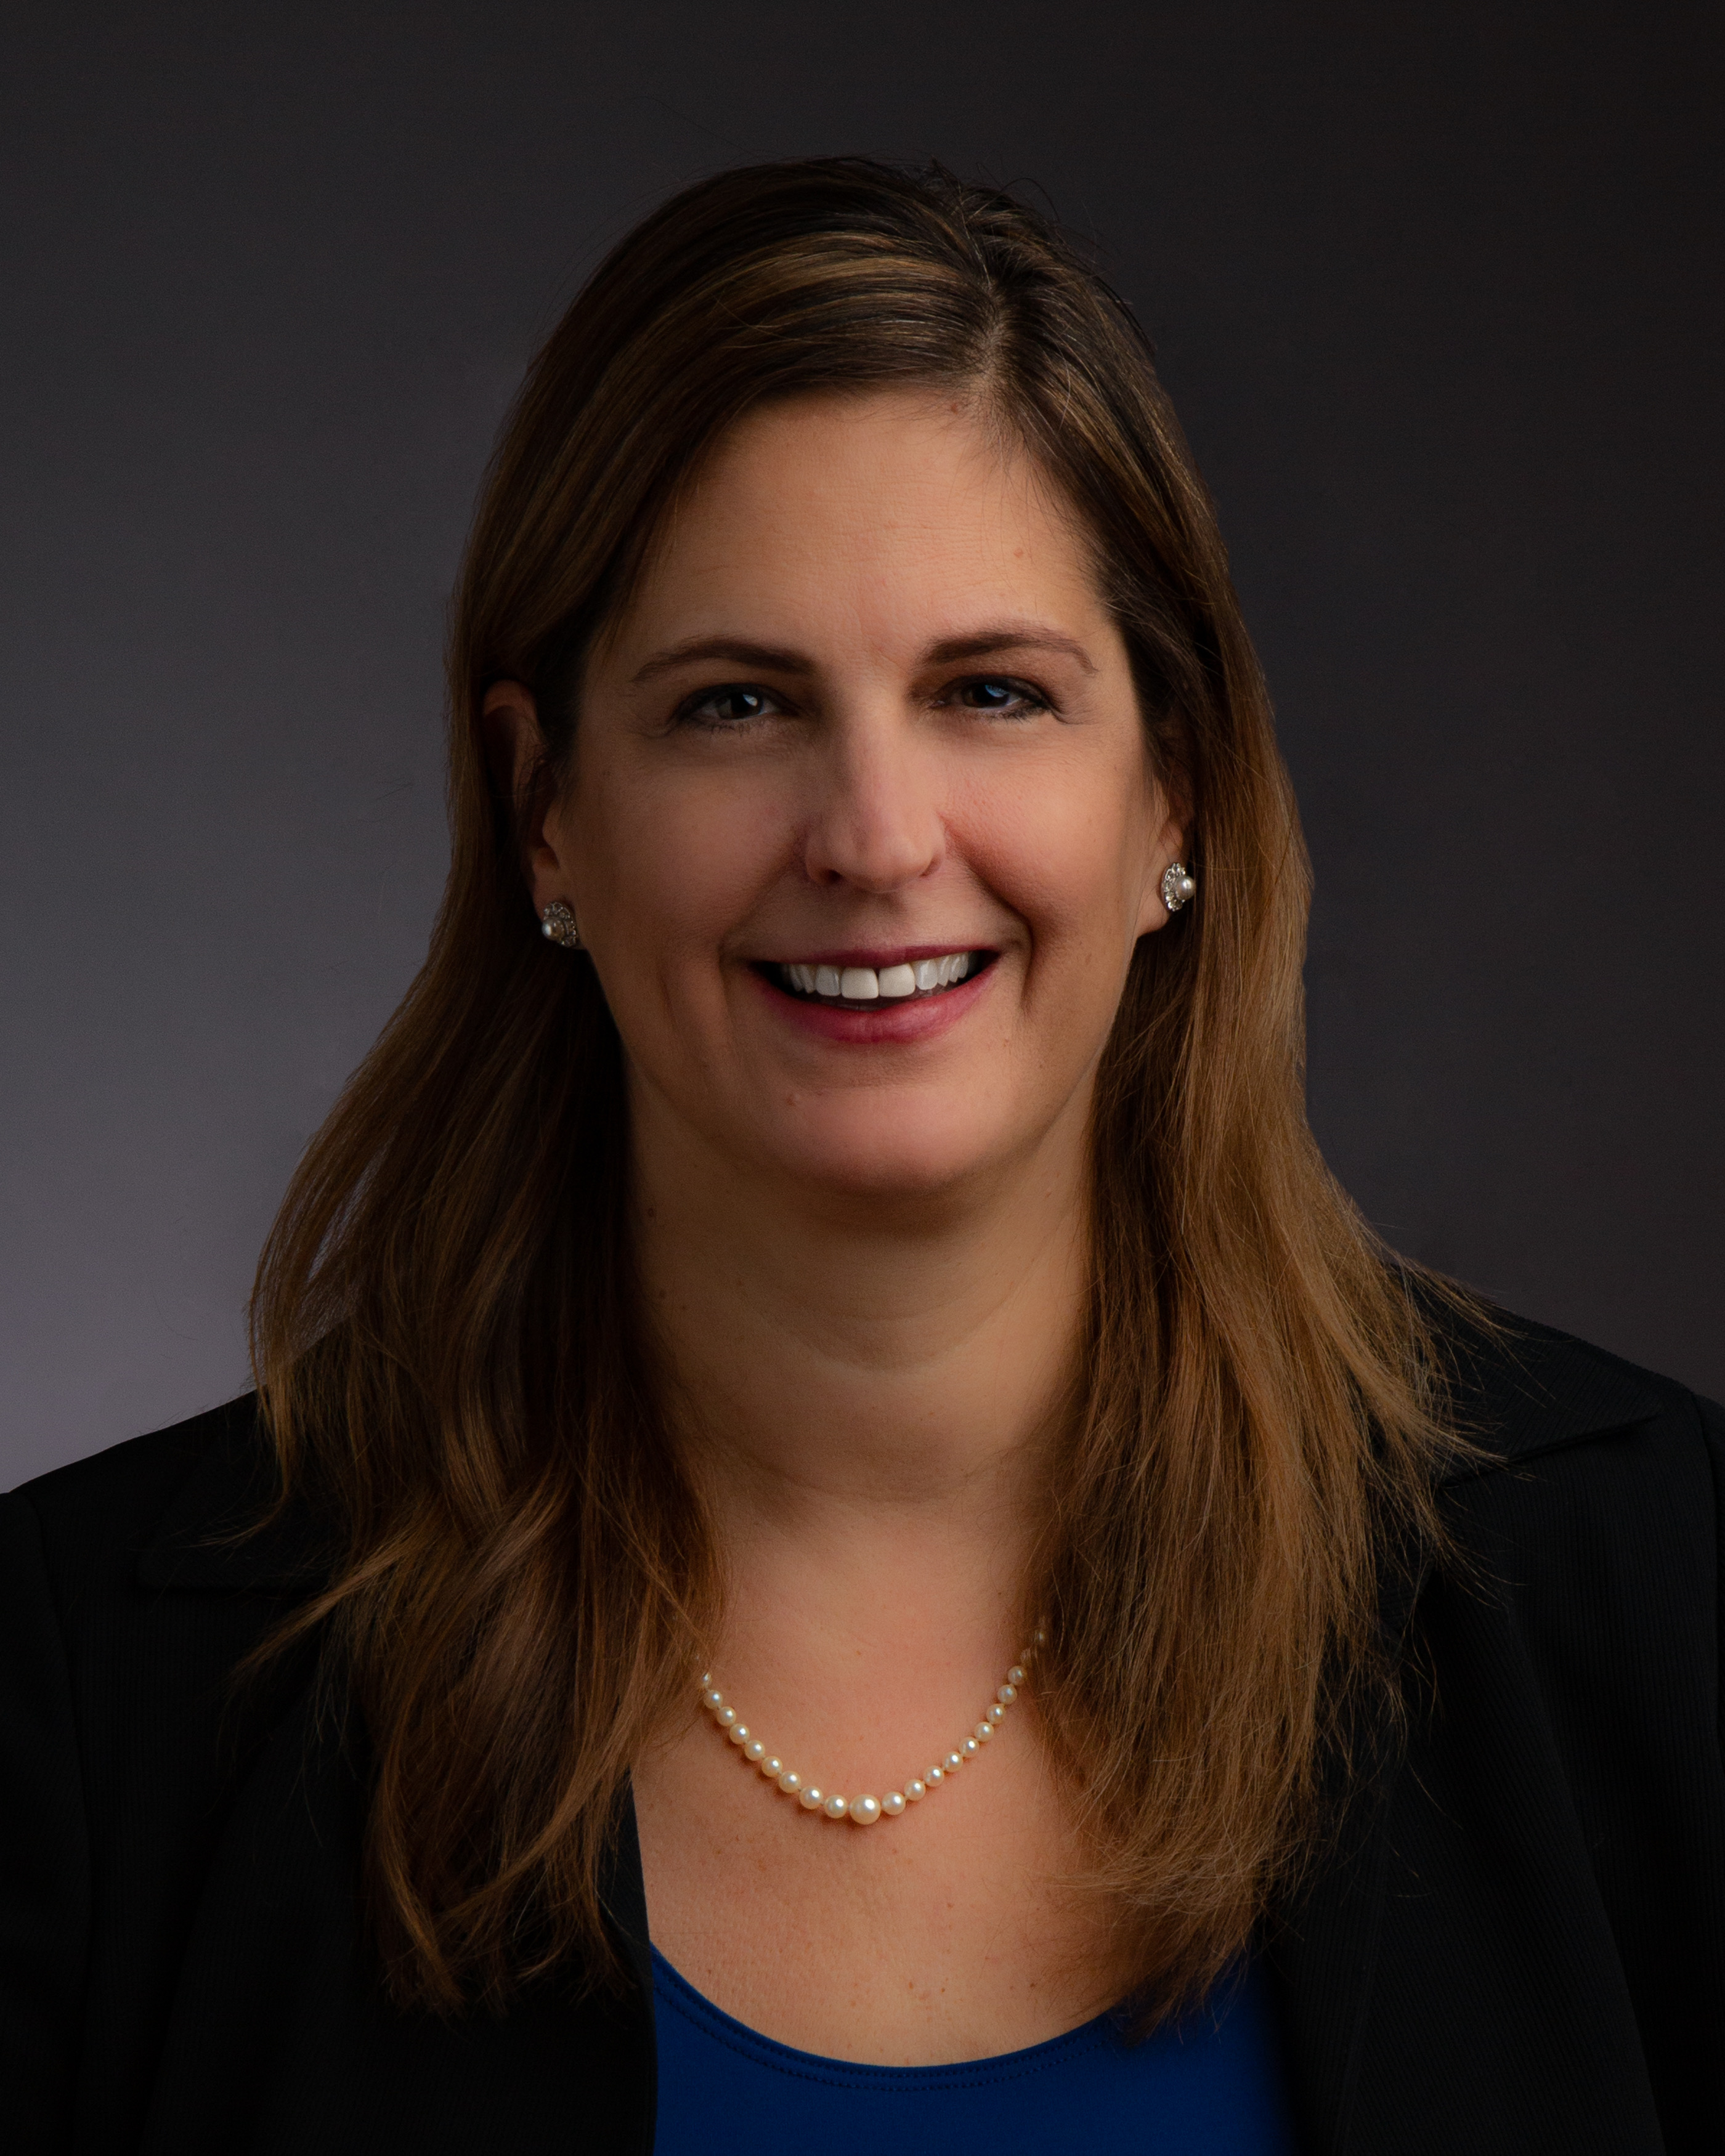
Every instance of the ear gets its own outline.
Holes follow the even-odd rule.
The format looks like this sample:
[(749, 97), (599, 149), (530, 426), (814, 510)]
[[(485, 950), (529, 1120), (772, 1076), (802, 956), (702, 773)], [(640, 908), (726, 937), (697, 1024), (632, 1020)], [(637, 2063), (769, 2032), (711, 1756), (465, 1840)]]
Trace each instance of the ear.
[(557, 898), (573, 903), (567, 866), (558, 842), (558, 820), (552, 813), (555, 799), (547, 782), (547, 751), (532, 695), (519, 682), (506, 680), (494, 684), (485, 695), (480, 716), (486, 757), (498, 788), (513, 803), (523, 851), (522, 863), (536, 911)]
[(1171, 917), (1161, 896), (1161, 881), (1168, 865), (1184, 858), (1188, 813), (1185, 803), (1177, 793), (1172, 795), (1158, 784), (1154, 798), (1162, 816), (1161, 824), (1146, 855), (1146, 881), (1141, 894), (1136, 937), (1165, 927)]

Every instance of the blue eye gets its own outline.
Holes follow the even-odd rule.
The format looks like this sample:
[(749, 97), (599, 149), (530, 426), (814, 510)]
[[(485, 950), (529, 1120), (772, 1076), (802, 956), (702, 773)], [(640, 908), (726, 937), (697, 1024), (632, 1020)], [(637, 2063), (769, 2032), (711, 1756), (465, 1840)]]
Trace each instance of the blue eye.
[(751, 685), (733, 684), (708, 690), (685, 706), (678, 716), (694, 722), (717, 727), (737, 726), (766, 716), (776, 706), (769, 691)]
[(1021, 714), (1049, 709), (1046, 700), (1027, 684), (1002, 677), (978, 677), (957, 685), (957, 699), (965, 706), (982, 711)]

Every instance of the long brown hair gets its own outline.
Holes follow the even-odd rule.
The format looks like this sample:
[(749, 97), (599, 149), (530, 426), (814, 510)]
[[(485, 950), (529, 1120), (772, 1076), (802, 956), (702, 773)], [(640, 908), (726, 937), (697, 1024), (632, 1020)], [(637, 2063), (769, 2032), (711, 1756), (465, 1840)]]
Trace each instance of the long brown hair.
[(1038, 1695), (1153, 2015), (1201, 1993), (1245, 1945), (1313, 1835), (1318, 1763), (1345, 1704), (1370, 1683), (1377, 1556), (1389, 1537), (1432, 1535), (1432, 1468), (1445, 1436), (1433, 1401), (1433, 1348), (1409, 1286), (1324, 1169), (1304, 1116), (1301, 973), (1309, 879), (1293, 801), (1213, 511), (1131, 313), (1063, 237), (1009, 194), (850, 158), (733, 170), (688, 189), (630, 234), (592, 278), (536, 360), (501, 436), (465, 561), (449, 646), (452, 869), (424, 968), (301, 1162), (261, 1260), (253, 1310), (254, 1368), (285, 1481), (334, 1525), (338, 1561), (292, 1629), (316, 1627), (364, 1722), (375, 1765), (365, 1852), (370, 1917), (398, 1996), (444, 2008), (511, 1990), (551, 1966), (614, 1975), (599, 1882), (631, 1761), (683, 1684), (718, 1613), (717, 1572), (699, 1504), (679, 1467), (633, 1287), (621, 1048), (593, 968), (545, 945), (525, 885), (516, 804), (488, 777), (479, 707), (498, 679), (533, 685), (554, 786), (568, 756), (583, 652), (622, 603), (680, 488), (725, 429), (765, 399), (902, 383), (958, 393), (1025, 448), (1076, 507), (1130, 652), (1153, 753), (1189, 803), (1197, 903), (1139, 947), (1100, 1076), (1095, 1116), (1094, 1279), (1082, 1377), (1025, 1611), (1045, 1612), (1050, 1640)]

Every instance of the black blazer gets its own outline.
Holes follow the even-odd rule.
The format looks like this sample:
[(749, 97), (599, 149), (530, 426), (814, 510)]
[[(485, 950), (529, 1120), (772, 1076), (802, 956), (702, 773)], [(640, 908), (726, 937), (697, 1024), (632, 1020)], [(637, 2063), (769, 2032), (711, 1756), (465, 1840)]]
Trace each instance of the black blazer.
[[(1681, 1388), (1543, 1328), (1522, 1327), (1512, 1350), (1474, 1344), (1463, 1407), (1502, 1461), (1452, 1478), (1443, 1496), (1474, 1577), (1390, 1578), (1382, 1614), (1400, 1654), (1409, 1726), (1266, 1948), (1307, 2148), (1338, 2156), (1604, 2156), (1725, 2150), (1725, 1787), (1720, 1732), (1720, 1563), (1725, 1416)], [(594, 2151), (648, 2156), (653, 2135), (655, 2055), (644, 1897), (632, 1819), (619, 1840), (606, 1898), (640, 1989), (615, 2005), (542, 1984), (507, 2015), (443, 2024), (395, 2012), (379, 1995), (356, 1934), (353, 1891), (364, 1770), (316, 1712), (307, 1670), (228, 1712), (228, 1673), (304, 1578), (307, 1552), (292, 1527), (235, 1547), (211, 1542), (268, 1484), (249, 1400), (48, 1475), (0, 1501), (0, 2139), (12, 2155), (319, 2156)]]

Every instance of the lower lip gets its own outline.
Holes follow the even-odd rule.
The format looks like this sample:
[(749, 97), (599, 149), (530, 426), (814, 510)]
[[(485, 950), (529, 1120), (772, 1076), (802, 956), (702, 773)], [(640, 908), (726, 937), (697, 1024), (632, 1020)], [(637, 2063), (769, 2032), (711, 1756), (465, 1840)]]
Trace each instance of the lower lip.
[(934, 993), (882, 1002), (873, 1009), (856, 1009), (788, 995), (751, 968), (750, 978), (777, 1014), (808, 1034), (825, 1040), (862, 1046), (916, 1043), (932, 1039), (958, 1021), (985, 992), (996, 968), (993, 963), (956, 985)]

